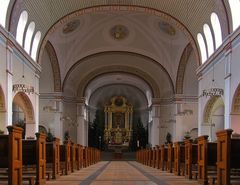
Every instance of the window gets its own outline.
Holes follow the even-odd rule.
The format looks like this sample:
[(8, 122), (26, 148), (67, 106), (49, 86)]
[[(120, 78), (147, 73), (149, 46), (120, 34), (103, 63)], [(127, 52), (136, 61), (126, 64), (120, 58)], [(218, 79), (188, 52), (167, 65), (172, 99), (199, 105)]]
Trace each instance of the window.
[(35, 35), (33, 42), (31, 53), (31, 57), (36, 61), (38, 47), (41, 37), (41, 33), (39, 30)]
[(25, 38), (24, 47), (25, 51), (29, 54), (30, 54), (31, 40), (32, 42), (33, 33), (35, 29), (35, 23), (33, 22), (31, 22), (28, 27)]
[(240, 1), (238, 0), (229, 0), (230, 10), (231, 8), (232, 19), (232, 23), (233, 31), (237, 29), (236, 28), (240, 25), (239, 13), (240, 5)]
[(25, 11), (23, 11), (20, 16), (17, 27), (16, 38), (17, 42), (22, 46), (23, 46), (23, 36), (26, 25), (28, 18), (28, 13)]
[(0, 0), (0, 5), (1, 3), (0, 10), (0, 23), (4, 28), (6, 23), (6, 18), (8, 7), (10, 0)]
[(205, 62), (207, 58), (206, 47), (203, 37), (201, 33), (198, 33), (197, 38), (201, 53), (202, 63), (204, 63)]
[(208, 56), (212, 55), (213, 51), (214, 53), (213, 39), (211, 31), (209, 26), (207, 25), (209, 24), (204, 24), (203, 28), (204, 32), (205, 38), (207, 42)]
[(214, 34), (215, 42), (216, 50), (222, 43), (222, 32), (220, 22), (217, 14), (213, 12), (211, 15), (211, 22)]

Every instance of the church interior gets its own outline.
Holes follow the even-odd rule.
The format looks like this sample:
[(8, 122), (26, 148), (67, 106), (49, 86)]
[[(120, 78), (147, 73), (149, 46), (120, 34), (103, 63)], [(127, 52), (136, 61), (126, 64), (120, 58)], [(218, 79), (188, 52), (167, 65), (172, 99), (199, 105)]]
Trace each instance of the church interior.
[(97, 184), (156, 184), (197, 184), (240, 185), (240, 124), (240, 37), (240, 0), (204, 0), (199, 1), (187, 0), (37, 0), (0, 0), (0, 184), (18, 185), (23, 184)]

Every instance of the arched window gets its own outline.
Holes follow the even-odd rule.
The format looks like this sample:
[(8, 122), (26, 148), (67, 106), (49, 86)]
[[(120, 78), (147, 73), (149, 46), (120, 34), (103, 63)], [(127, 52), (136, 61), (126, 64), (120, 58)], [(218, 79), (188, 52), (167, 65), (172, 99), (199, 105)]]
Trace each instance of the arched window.
[(23, 11), (20, 16), (19, 19), (17, 27), (16, 35), (16, 39), (18, 43), (22, 46), (23, 46), (23, 36), (26, 25), (28, 18), (28, 13), (25, 11)]
[(239, 13), (240, 7), (240, 1), (238, 0), (229, 0), (230, 10), (231, 8), (232, 21), (233, 31), (237, 29), (236, 28), (240, 25)]
[(198, 33), (197, 36), (198, 43), (200, 48), (201, 53), (202, 63), (204, 63), (207, 59), (206, 47), (203, 37), (201, 33)]
[(35, 35), (33, 42), (31, 53), (31, 57), (36, 61), (37, 53), (38, 48), (41, 37), (41, 33), (39, 30)]
[(208, 55), (208, 56), (212, 55), (213, 51), (214, 53), (213, 39), (211, 31), (209, 26), (207, 25), (209, 24), (204, 24), (203, 28), (206, 41), (207, 41)]
[(1, 3), (0, 10), (0, 23), (4, 28), (6, 23), (6, 18), (8, 7), (10, 0), (0, 0), (0, 5)]
[(214, 33), (215, 42), (216, 50), (222, 43), (222, 32), (220, 22), (217, 14), (213, 12), (211, 15), (211, 22)]
[(35, 28), (35, 23), (33, 22), (31, 22), (28, 27), (25, 38), (24, 47), (25, 51), (29, 54), (30, 54), (30, 48), (33, 35)]

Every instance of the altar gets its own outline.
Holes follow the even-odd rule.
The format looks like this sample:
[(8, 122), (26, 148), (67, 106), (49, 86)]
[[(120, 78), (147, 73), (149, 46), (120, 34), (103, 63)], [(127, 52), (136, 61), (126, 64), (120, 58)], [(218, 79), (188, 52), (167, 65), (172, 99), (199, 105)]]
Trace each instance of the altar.
[(105, 123), (104, 138), (105, 144), (109, 147), (107, 148), (112, 148), (115, 150), (114, 151), (122, 149), (128, 149), (130, 141), (131, 141), (132, 133), (132, 119), (133, 109), (132, 105), (128, 102), (126, 98), (122, 96), (115, 96), (111, 98), (111, 102), (105, 106), (104, 113), (105, 111)]

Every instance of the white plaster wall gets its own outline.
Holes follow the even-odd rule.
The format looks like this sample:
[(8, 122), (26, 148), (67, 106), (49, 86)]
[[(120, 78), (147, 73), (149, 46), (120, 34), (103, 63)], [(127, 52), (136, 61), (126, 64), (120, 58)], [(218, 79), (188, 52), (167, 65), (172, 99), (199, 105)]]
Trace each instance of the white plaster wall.
[[(185, 132), (190, 132), (192, 129), (197, 128), (198, 128), (198, 103), (196, 102), (189, 102), (187, 103), (181, 103), (177, 104), (176, 117), (176, 130), (175, 141), (179, 141), (183, 140)], [(191, 113), (189, 112), (185, 114), (182, 112), (186, 112), (184, 111), (191, 111)]]
[(195, 57), (195, 54), (192, 52), (190, 56), (187, 64), (186, 67), (184, 75), (183, 90), (184, 95), (197, 95), (198, 93), (198, 81), (196, 73), (197, 65), (197, 61)]
[(159, 133), (159, 143), (160, 145), (165, 143), (166, 141), (166, 136), (168, 132), (172, 135), (172, 141), (176, 140), (175, 139), (176, 126), (176, 122), (175, 115), (174, 115), (176, 111), (175, 104), (168, 104), (166, 105), (161, 105), (160, 108), (160, 116)]
[(53, 92), (54, 90), (54, 84), (52, 68), (50, 60), (48, 55), (46, 51), (46, 49), (43, 53), (43, 59), (41, 63), (42, 70), (40, 76), (40, 82), (39, 86), (40, 90), (40, 93), (44, 93)]
[(213, 125), (209, 129), (209, 133), (210, 139), (211, 141), (215, 141), (217, 140), (216, 133), (217, 132), (224, 129), (224, 107), (219, 107), (211, 116)]
[[(198, 127), (202, 127), (199, 130), (199, 135), (209, 135), (209, 128), (205, 127), (207, 126), (201, 126), (205, 124), (204, 121), (204, 111), (206, 107), (207, 103), (210, 98), (208, 97), (202, 97), (202, 93), (204, 89), (217, 88), (219, 88), (224, 89), (225, 85), (224, 76), (225, 78), (225, 68), (224, 57), (223, 57), (219, 59), (219, 61), (213, 66), (209, 67), (203, 71), (203, 74), (200, 82), (199, 83), (199, 106), (201, 110), (200, 111), (200, 115), (198, 115), (200, 118), (198, 122)], [(212, 81), (214, 78), (214, 82)], [(223, 99), (225, 98), (223, 97), (222, 97)]]
[(73, 102), (74, 103), (68, 102), (64, 102), (63, 105), (63, 117), (70, 117), (72, 121), (64, 120), (63, 121), (63, 134), (65, 131), (69, 131), (70, 137), (73, 142), (77, 143), (77, 126), (75, 125), (76, 126), (72, 125), (77, 123), (75, 122), (77, 122), (77, 104)]

